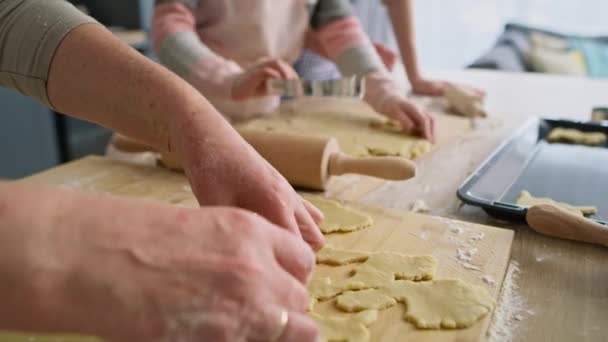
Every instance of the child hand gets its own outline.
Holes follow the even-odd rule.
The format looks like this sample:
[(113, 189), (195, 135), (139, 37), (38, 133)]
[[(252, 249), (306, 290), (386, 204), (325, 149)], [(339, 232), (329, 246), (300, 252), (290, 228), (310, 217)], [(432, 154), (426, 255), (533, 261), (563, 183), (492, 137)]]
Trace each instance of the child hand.
[(232, 87), (232, 98), (235, 100), (243, 100), (255, 97), (267, 96), (266, 81), (272, 79), (298, 79), (297, 72), (287, 63), (279, 59), (270, 59), (266, 58), (261, 60), (245, 70), (234, 79)]

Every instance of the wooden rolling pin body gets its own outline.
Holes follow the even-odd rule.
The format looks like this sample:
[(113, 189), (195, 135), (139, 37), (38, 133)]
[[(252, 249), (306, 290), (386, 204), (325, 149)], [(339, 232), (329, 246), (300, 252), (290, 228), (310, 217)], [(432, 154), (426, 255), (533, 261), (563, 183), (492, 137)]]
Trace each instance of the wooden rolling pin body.
[(526, 215), (526, 220), (531, 228), (542, 234), (565, 239), (585, 242), (595, 244), (599, 244), (608, 247), (608, 226), (603, 225), (585, 217), (551, 205), (545, 204), (541, 204), (530, 207)]
[[(330, 176), (350, 173), (367, 175), (390, 180), (403, 180), (415, 177), (416, 167), (414, 163), (404, 158), (398, 157), (381, 157), (355, 158), (347, 156), (340, 151), (337, 139), (330, 138), (248, 130), (243, 130), (239, 132), (244, 139), (289, 181), (293, 185), (318, 190), (324, 190)], [(117, 135), (113, 138), (113, 145), (118, 149), (123, 151), (136, 152), (152, 151), (152, 149), (128, 138)], [(162, 161), (168, 168), (180, 170), (181, 166), (178, 160), (171, 154), (162, 154)]]
[(248, 130), (244, 130), (240, 132), (244, 139), (250, 144), (293, 185), (318, 190), (324, 190), (330, 176), (352, 173), (361, 174), (391, 180), (405, 180), (415, 176), (416, 166), (409, 160), (397, 157), (381, 157), (355, 158), (347, 156), (341, 152), (337, 140), (332, 138), (276, 133)]

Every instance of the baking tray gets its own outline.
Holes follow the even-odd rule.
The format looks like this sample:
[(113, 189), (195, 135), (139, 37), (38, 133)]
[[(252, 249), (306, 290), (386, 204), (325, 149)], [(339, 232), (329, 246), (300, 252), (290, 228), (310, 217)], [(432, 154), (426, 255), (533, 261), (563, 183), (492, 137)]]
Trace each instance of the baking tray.
[(534, 197), (547, 197), (574, 205), (592, 205), (598, 207), (598, 213), (592, 218), (605, 225), (608, 218), (608, 145), (588, 146), (546, 142), (545, 137), (555, 127), (574, 128), (583, 131), (603, 132), (608, 134), (608, 124), (534, 118), (528, 121), (508, 139), (497, 148), (463, 184), (458, 190), (457, 195), (465, 203), (481, 207), (492, 216), (505, 219), (524, 221), (528, 209), (514, 204), (523, 190), (528, 190)]

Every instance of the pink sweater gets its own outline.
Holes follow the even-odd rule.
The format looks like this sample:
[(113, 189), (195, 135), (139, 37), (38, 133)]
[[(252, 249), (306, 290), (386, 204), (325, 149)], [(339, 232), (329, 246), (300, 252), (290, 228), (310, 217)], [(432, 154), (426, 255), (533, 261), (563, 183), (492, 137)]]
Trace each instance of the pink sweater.
[(363, 75), (372, 71), (385, 70), (382, 62), (358, 21), (352, 14), (349, 0), (157, 0), (153, 23), (153, 46), (162, 63), (188, 81), (198, 89), (222, 112), (232, 118), (242, 117), (247, 115), (271, 110), (279, 100), (273, 96), (243, 101), (233, 101), (231, 94), (232, 80), (245, 68), (264, 57), (280, 58), (292, 64), (300, 54), (303, 47), (308, 47), (334, 61), (344, 75)]

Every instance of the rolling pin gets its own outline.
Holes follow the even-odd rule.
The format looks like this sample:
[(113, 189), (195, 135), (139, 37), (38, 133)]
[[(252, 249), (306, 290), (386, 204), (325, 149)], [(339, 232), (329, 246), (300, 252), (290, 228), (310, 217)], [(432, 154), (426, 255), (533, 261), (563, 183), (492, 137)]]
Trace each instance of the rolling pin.
[[(330, 177), (346, 174), (360, 174), (390, 180), (404, 180), (414, 177), (416, 173), (416, 167), (414, 163), (404, 158), (398, 157), (376, 157), (358, 158), (350, 157), (342, 153), (335, 138), (330, 138), (248, 130), (240, 130), (240, 134), (247, 142), (288, 180), (292, 185), (317, 190), (324, 190)], [(151, 148), (116, 134), (112, 142), (115, 147), (122, 151), (137, 152), (152, 151)], [(162, 155), (162, 162), (168, 167), (174, 169), (181, 169), (179, 162), (172, 155)]]
[(576, 214), (549, 204), (540, 204), (529, 208), (526, 215), (526, 220), (531, 228), (540, 233), (549, 236), (601, 245), (608, 247), (608, 226), (596, 222), (581, 215)]

